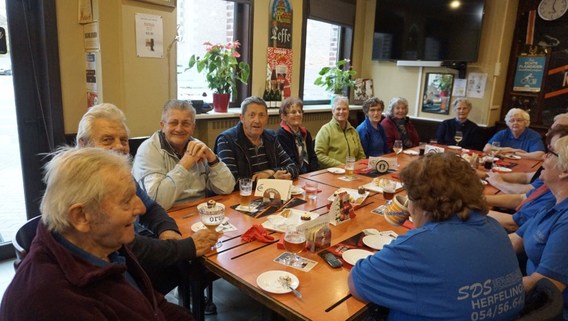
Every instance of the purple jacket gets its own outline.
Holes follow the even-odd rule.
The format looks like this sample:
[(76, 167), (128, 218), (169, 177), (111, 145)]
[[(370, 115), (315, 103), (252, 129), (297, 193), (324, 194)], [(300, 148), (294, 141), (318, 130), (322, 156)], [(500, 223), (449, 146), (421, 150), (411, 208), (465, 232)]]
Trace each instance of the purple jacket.
[[(5, 293), (0, 308), (0, 321), (17, 320), (21, 321), (30, 320), (157, 320), (194, 320), (186, 309), (168, 302), (152, 288), (151, 282), (129, 250), (123, 246), (118, 252), (126, 258), (126, 264), (113, 264), (102, 267), (96, 266), (74, 255), (56, 240), (40, 221), (37, 231), (37, 235), (32, 244), (29, 253), (24, 259), (16, 272), (15, 276)], [(139, 290), (130, 284), (122, 273), (127, 270), (137, 282)]]

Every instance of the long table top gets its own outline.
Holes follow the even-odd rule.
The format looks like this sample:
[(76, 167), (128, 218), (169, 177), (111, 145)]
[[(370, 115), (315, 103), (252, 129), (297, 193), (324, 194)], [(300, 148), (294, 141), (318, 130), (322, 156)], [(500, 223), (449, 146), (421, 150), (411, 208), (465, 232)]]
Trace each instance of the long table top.
[[(349, 293), (347, 278), (350, 269), (345, 267), (334, 269), (329, 266), (315, 253), (304, 251), (300, 255), (319, 263), (310, 271), (304, 272), (272, 261), (286, 250), (277, 248), (276, 242), (283, 234), (276, 232), (270, 232), (276, 239), (271, 243), (264, 243), (257, 241), (246, 243), (240, 236), (254, 224), (262, 224), (267, 217), (256, 218), (230, 208), (240, 202), (240, 195), (236, 192), (229, 195), (214, 196), (213, 199), (225, 205), (225, 214), (238, 230), (224, 233), (221, 239), (224, 245), (217, 250), (213, 250), (203, 257), (203, 264), (210, 270), (233, 284), (252, 297), (288, 320), (356, 320), (366, 311), (366, 304), (352, 297)], [(406, 233), (406, 227), (390, 225), (382, 216), (372, 213), (372, 210), (386, 202), (381, 193), (371, 192), (366, 200), (355, 211), (357, 217), (336, 226), (331, 225), (332, 236), (331, 245), (337, 244), (369, 228), (385, 231), (391, 230), (400, 235)], [(340, 187), (356, 188), (372, 181), (372, 177), (357, 174), (357, 180), (351, 181), (342, 180), (341, 175), (330, 173), (326, 169), (301, 175), (293, 184), (302, 187), (307, 180), (318, 181), (320, 190), (315, 201), (307, 199), (304, 194), (297, 196), (307, 202), (293, 208), (322, 214), (327, 213), (328, 198)], [(300, 280), (298, 290), (303, 294), (303, 299), (296, 298), (292, 293), (274, 294), (263, 291), (255, 281), (260, 274), (270, 270), (281, 270), (291, 272)], [(192, 234), (191, 225), (200, 221), (196, 206), (206, 199), (195, 202), (179, 205), (171, 209), (168, 213), (176, 220), (184, 238)], [(535, 171), (541, 162), (523, 159), (510, 161), (517, 164), (512, 171)], [(400, 154), (398, 160), (401, 169), (418, 156)], [(500, 192), (495, 188), (487, 184), (485, 193), (492, 194)], [(367, 167), (363, 162), (358, 162), (356, 170)], [(397, 173), (385, 174), (396, 179)]]

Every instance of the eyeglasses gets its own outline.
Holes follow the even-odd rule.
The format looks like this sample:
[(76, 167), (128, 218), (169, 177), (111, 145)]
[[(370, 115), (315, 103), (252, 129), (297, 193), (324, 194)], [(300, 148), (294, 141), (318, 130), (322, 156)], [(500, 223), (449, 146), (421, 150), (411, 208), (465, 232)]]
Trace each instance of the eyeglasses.
[(558, 157), (560, 156), (556, 153), (550, 150), (546, 153), (546, 158), (547, 158), (551, 155), (553, 155), (557, 157)]

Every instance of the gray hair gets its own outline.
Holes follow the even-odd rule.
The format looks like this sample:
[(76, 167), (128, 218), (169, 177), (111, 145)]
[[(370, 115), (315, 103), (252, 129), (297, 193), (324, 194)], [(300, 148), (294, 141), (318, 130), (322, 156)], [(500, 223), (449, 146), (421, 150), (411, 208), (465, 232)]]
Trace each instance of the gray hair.
[(90, 107), (82, 117), (79, 123), (76, 138), (76, 146), (88, 146), (91, 142), (94, 121), (98, 119), (105, 119), (115, 121), (121, 123), (128, 135), (130, 131), (126, 123), (126, 118), (123, 112), (115, 105), (108, 103), (103, 103)]
[(256, 96), (252, 96), (244, 99), (241, 104), (241, 114), (243, 115), (246, 113), (247, 109), (250, 104), (256, 104), (261, 105), (265, 107), (265, 110), (268, 114), (268, 108), (266, 102), (261, 98)]
[(461, 102), (462, 103), (466, 104), (470, 111), (472, 108), (472, 104), (470, 100), (466, 98), (459, 98), (455, 100), (453, 104), (453, 109), (455, 110), (458, 106)]
[(558, 158), (557, 167), (558, 169), (564, 172), (568, 172), (568, 136), (565, 136), (558, 139), (553, 146), (555, 151), (558, 155), (559, 160)]
[(122, 171), (130, 174), (131, 168), (129, 158), (124, 155), (98, 148), (87, 147), (83, 148), (73, 148), (65, 145), (50, 155), (54, 156), (44, 167), (45, 172), (44, 181), (47, 186), (40, 205), (43, 221), (48, 230), (61, 233), (70, 229), (70, 223), (68, 217), (68, 209), (75, 204), (82, 204), (85, 208), (95, 211), (99, 209), (104, 198), (109, 192), (108, 178)]
[(509, 123), (511, 118), (516, 115), (520, 115), (526, 122), (527, 126), (530, 122), (530, 115), (525, 110), (518, 108), (511, 108), (507, 113), (505, 117), (505, 120), (507, 124)]
[(383, 101), (376, 97), (371, 97), (364, 101), (363, 106), (362, 104), (362, 109), (365, 115), (367, 115), (371, 107), (379, 106), (384, 111), (385, 106)]
[(191, 102), (191, 101), (187, 100), (183, 100), (171, 99), (166, 102), (163, 107), (162, 114), (162, 121), (165, 122), (167, 121), (166, 116), (167, 118), (167, 114), (170, 110), (174, 110), (189, 111), (191, 114), (192, 121), (195, 122), (196, 111)]
[(387, 109), (385, 110), (385, 114), (388, 116), (392, 116), (394, 108), (400, 103), (404, 104), (408, 114), (408, 102), (405, 98), (401, 97), (393, 97), (389, 102)]
[(348, 109), (349, 109), (349, 100), (346, 96), (336, 95), (333, 101), (332, 108), (332, 112), (338, 106), (342, 103), (344, 103), (346, 104)]

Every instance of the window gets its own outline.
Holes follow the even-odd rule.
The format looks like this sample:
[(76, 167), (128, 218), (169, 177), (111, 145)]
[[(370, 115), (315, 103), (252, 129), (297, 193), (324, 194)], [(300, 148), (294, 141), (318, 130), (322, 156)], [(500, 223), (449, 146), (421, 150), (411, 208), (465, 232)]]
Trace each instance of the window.
[(314, 80), (318, 77), (318, 73), (322, 67), (329, 66), (334, 66), (340, 55), (339, 51), (340, 33), (340, 26), (329, 23), (308, 19), (307, 23), (306, 42), (306, 49), (304, 69), (304, 78), (303, 101), (316, 101), (329, 99), (329, 95), (323, 87), (314, 85)]
[[(190, 56), (194, 54), (198, 56), (205, 54), (205, 47), (202, 43), (209, 42), (215, 44), (238, 40), (242, 44), (239, 50), (242, 59), (250, 64), (250, 52), (252, 47), (250, 33), (251, 27), (251, 5), (246, 1), (241, 0), (237, 2), (220, 0), (178, 0), (177, 10), (178, 16), (177, 71), (177, 99), (203, 100), (207, 102), (212, 102), (212, 92), (208, 87), (204, 73), (198, 73), (195, 67), (190, 70), (186, 70)], [(250, 86), (238, 85), (238, 95), (239, 101), (250, 95)], [(232, 95), (232, 106), (238, 105), (236, 97)]]
[(319, 71), (326, 66), (334, 66), (338, 60), (351, 58), (352, 45), (353, 39), (353, 28), (355, 16), (355, 0), (307, 0), (304, 8), (307, 12), (304, 22), (306, 29), (305, 37), (302, 39), (304, 51), (302, 60), (303, 64), (302, 73), (300, 76), (300, 95), (306, 104), (329, 103), (330, 95), (322, 87), (314, 85), (314, 81), (318, 76)]

